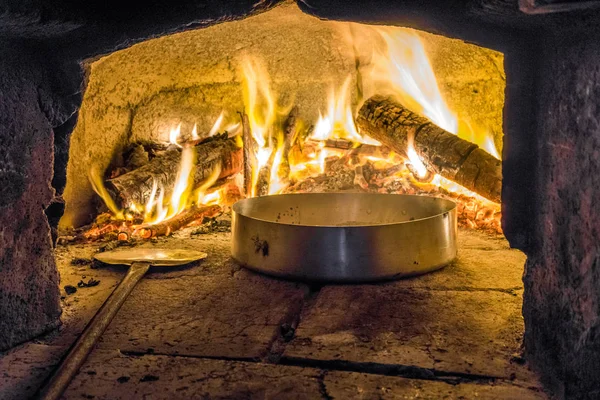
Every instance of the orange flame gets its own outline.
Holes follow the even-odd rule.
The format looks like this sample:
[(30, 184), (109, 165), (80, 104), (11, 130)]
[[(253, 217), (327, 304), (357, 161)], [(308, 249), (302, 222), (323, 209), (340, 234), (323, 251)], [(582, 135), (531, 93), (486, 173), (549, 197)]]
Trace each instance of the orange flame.
[(92, 166), (92, 167), (89, 171), (88, 177), (93, 190), (100, 196), (104, 203), (116, 219), (123, 219), (124, 217), (123, 210), (118, 207), (113, 199), (104, 185), (103, 179), (96, 166)]
[(269, 168), (269, 194), (276, 194), (286, 186), (279, 180), (278, 173), (283, 154), (283, 134), (276, 123), (279, 110), (277, 106), (277, 98), (270, 88), (270, 81), (268, 73), (256, 60), (249, 59), (243, 64), (244, 84), (244, 98), (246, 113), (248, 117), (251, 132), (256, 144), (254, 158), (257, 162), (252, 167), (252, 183), (251, 196), (256, 196), (256, 189), (261, 169), (265, 167)]
[(376, 81), (384, 80), (385, 85), (390, 85), (394, 93), (399, 99), (403, 105), (415, 112), (428, 118), (437, 125), (451, 133), (456, 133), (458, 128), (457, 118), (449, 109), (442, 97), (431, 65), (419, 37), (415, 34), (403, 29), (393, 28), (377, 28), (377, 31), (386, 43), (386, 51), (377, 53), (374, 60), (374, 68), (371, 76)]
[[(424, 116), (445, 130), (478, 145), (495, 157), (500, 159), (491, 135), (486, 129), (474, 129), (467, 121), (459, 120), (458, 116), (449, 109), (440, 92), (434, 72), (423, 45), (417, 34), (401, 28), (375, 28), (377, 32), (385, 42), (385, 49), (376, 53), (373, 60), (372, 79), (382, 88), (391, 88), (392, 94), (396, 96), (402, 104), (414, 112)], [(416, 152), (408, 150), (412, 155), (411, 162), (414, 166), (419, 163), (416, 159)]]
[(317, 140), (323, 140), (335, 138), (341, 138), (350, 140), (358, 143), (362, 143), (380, 145), (379, 142), (371, 138), (360, 135), (355, 125), (349, 94), (349, 89), (351, 81), (351, 76), (348, 76), (337, 94), (332, 86), (330, 90), (328, 98), (328, 105), (326, 115), (320, 114), (319, 118), (312, 133), (311, 138)]

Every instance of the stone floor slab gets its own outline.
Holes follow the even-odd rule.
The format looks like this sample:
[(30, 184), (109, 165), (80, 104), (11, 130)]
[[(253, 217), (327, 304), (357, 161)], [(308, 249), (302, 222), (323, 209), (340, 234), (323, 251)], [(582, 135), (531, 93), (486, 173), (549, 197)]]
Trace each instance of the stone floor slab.
[(370, 374), (351, 373), (335, 371), (328, 371), (323, 380), (323, 392), (333, 399), (389, 400), (404, 399), (428, 399), (433, 400), (448, 399), (527, 400), (538, 400), (547, 398), (537, 387), (530, 388), (517, 386), (509, 382), (500, 382), (480, 384), (474, 383), (463, 383), (453, 384), (437, 381), (410, 379)]
[(182, 357), (156, 356), (149, 355), (140, 357), (125, 356), (116, 351), (96, 351), (91, 356), (68, 388), (64, 397), (70, 399), (143, 399), (148, 398), (159, 399), (320, 399), (319, 371), (307, 368), (278, 366), (270, 364), (239, 362)]
[[(209, 394), (211, 398), (232, 398), (232, 394), (247, 398), (460, 398), (538, 398), (536, 379), (523, 367), (511, 362), (511, 357), (518, 352), (523, 329), (520, 309), (524, 255), (510, 249), (503, 238), (462, 230), (459, 234), (459, 257), (453, 264), (438, 272), (411, 279), (374, 285), (324, 286), (319, 293), (309, 293), (306, 285), (273, 279), (240, 269), (229, 257), (230, 234), (191, 235), (187, 232), (178, 232), (177, 236), (144, 243), (142, 247), (186, 248), (207, 251), (209, 257), (201, 263), (163, 273), (151, 272), (144, 277), (113, 322), (69, 393), (81, 397), (91, 387), (98, 391), (98, 398), (138, 398), (145, 394), (158, 398), (191, 398)], [(125, 273), (122, 268), (94, 268), (88, 263), (72, 265), (74, 259), (90, 259), (102, 244), (58, 247), (57, 256), (63, 294), (63, 327), (50, 335), (0, 355), (0, 399), (29, 398), (47, 376)], [(413, 366), (449, 373), (500, 376), (495, 382), (449, 384), (445, 382), (331, 370), (332, 361), (355, 363), (353, 371), (366, 372), (359, 367), (366, 363)], [(271, 343), (279, 335), (281, 323), (295, 320), (302, 310), (301, 321), (291, 342)], [(269, 365), (231, 361), (263, 359), (272, 348), (283, 352), (282, 362), (301, 366)], [(67, 295), (63, 288), (68, 284), (75, 286), (83, 276), (99, 279), (99, 286), (78, 289), (75, 294)], [(116, 380), (131, 370), (129, 379)], [(163, 386), (144, 386), (159, 383)]]
[(544, 399), (543, 395), (536, 391), (506, 383), (485, 384), (461, 383), (454, 385), (439, 381), (418, 380), (399, 377), (326, 370), (313, 368), (277, 365), (260, 363), (149, 355), (140, 357), (125, 356), (117, 351), (95, 351), (66, 391), (65, 398), (121, 399), (193, 399), (197, 398), (224, 399), (440, 399), (474, 398), (489, 399)]
[(34, 343), (28, 343), (28, 344), (12, 349), (0, 357), (0, 399), (5, 400), (19, 400), (31, 398), (36, 392), (61, 358), (66, 349), (61, 346), (52, 346)]
[(105, 349), (117, 349), (130, 352), (143, 352), (152, 351), (159, 354), (182, 354), (196, 356), (243, 358), (260, 358), (267, 355), (271, 343), (277, 335), (281, 324), (287, 321), (289, 316), (299, 312), (308, 289), (303, 285), (264, 277), (242, 269), (229, 276), (219, 275), (211, 277), (203, 276), (190, 276), (167, 279), (151, 279), (141, 281), (132, 293), (101, 339), (99, 346)]
[(457, 373), (478, 374), (508, 378), (512, 374), (528, 376), (525, 370), (511, 363), (511, 357), (518, 352), (524, 323), (520, 313), (521, 296), (495, 291), (437, 291), (422, 289), (409, 289), (393, 284), (384, 285), (328, 286), (322, 289), (313, 305), (305, 309), (294, 339), (286, 348), (284, 357), (326, 360), (343, 360), (360, 363), (372, 363), (408, 365)]
[(440, 270), (432, 273), (408, 279), (397, 281), (395, 286), (410, 288), (424, 288), (438, 290), (497, 289), (512, 292), (523, 288), (522, 276), (526, 258), (522, 252), (509, 248), (506, 240), (498, 236), (461, 229), (458, 234), (458, 256), (451, 264)]

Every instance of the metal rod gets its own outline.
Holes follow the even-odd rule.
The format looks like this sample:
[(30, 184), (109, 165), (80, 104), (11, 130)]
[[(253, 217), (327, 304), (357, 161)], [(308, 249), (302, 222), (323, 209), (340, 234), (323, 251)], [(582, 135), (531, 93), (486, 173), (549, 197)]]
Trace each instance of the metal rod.
[(147, 262), (134, 262), (130, 267), (126, 276), (104, 303), (92, 319), (88, 324), (63, 361), (40, 393), (39, 398), (45, 400), (56, 400), (60, 398), (62, 394), (85, 361), (98, 340), (110, 323), (135, 286), (148, 270), (151, 264)]

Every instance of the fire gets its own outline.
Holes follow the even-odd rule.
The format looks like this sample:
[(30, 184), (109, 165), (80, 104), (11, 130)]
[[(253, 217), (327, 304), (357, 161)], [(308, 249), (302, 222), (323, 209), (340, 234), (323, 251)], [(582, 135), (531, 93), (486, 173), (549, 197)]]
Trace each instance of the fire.
[(269, 181), (269, 194), (274, 194), (278, 192), (284, 187), (284, 183), (280, 181), (278, 171), (281, 164), (284, 141), (282, 129), (276, 122), (281, 108), (277, 106), (277, 97), (271, 90), (269, 76), (265, 69), (256, 60), (248, 59), (243, 65), (245, 110), (248, 117), (251, 133), (256, 145), (253, 156), (255, 162), (252, 168), (252, 179), (251, 196), (256, 196), (259, 176), (266, 169), (265, 174)]
[[(199, 140), (200, 138), (197, 132), (197, 124), (194, 124), (194, 125), (192, 129), (191, 136), (193, 141)], [(216, 126), (216, 123), (215, 124)]]
[[(224, 116), (224, 112), (223, 110), (215, 122), (213, 126), (209, 132), (208, 136), (211, 137), (215, 135), (218, 131), (223, 121)], [(195, 124), (194, 129), (196, 126)]]
[[(379, 142), (361, 134), (356, 127), (351, 96), (351, 76), (347, 77), (339, 88), (331, 87), (327, 97), (327, 106), (319, 115), (301, 153), (292, 151), (289, 157), (289, 173), (288, 180), (281, 178), (279, 171), (283, 157), (283, 134), (277, 119), (283, 108), (277, 106), (278, 98), (271, 87), (268, 73), (256, 60), (248, 59), (243, 63), (244, 85), (244, 98), (251, 131), (255, 144), (250, 196), (258, 196), (257, 187), (261, 170), (268, 169), (268, 194), (279, 194), (289, 186), (289, 180), (297, 181), (326, 172), (327, 160), (343, 157), (344, 152), (326, 145), (328, 140), (342, 139), (353, 143), (352, 147), (363, 145), (381, 146)], [(450, 110), (443, 97), (424, 47), (416, 34), (404, 29), (391, 28), (371, 28), (381, 39), (384, 46), (374, 50), (370, 78), (380, 92), (394, 95), (408, 108), (426, 117), (449, 132), (456, 134), (480, 146), (499, 159), (491, 134), (485, 130), (477, 130)], [(412, 142), (413, 138), (409, 138), (406, 163), (419, 179), (427, 178), (430, 174), (415, 150)], [(474, 194), (436, 175), (431, 183), (450, 191)], [(367, 156), (367, 160), (392, 165), (398, 159), (387, 157)]]
[[(441, 95), (433, 69), (425, 50), (424, 46), (416, 33), (402, 29), (390, 27), (386, 28), (374, 28), (383, 40), (385, 44), (384, 49), (379, 49), (374, 55), (371, 77), (380, 90), (391, 89), (390, 94), (394, 95), (406, 108), (426, 117), (435, 124), (447, 131), (478, 145), (496, 158), (500, 159), (500, 155), (495, 147), (492, 135), (485, 129), (476, 129), (464, 119), (460, 119), (456, 114), (451, 111)], [(407, 152), (411, 155), (411, 163), (415, 166), (420, 163), (414, 149), (409, 148)]]
[(426, 117), (442, 128), (452, 133), (456, 133), (458, 128), (457, 118), (449, 109), (442, 97), (431, 65), (421, 42), (417, 35), (401, 29), (393, 28), (377, 28), (376, 30), (385, 42), (387, 48), (374, 54), (372, 77), (374, 81), (380, 83), (384, 86), (388, 85), (403, 105), (415, 112)]
[[(333, 175), (350, 171), (354, 173), (351, 183), (365, 190), (387, 190), (386, 184), (393, 180), (409, 192), (415, 187), (437, 187), (449, 192), (470, 197), (483, 204), (491, 204), (486, 199), (438, 175), (432, 177), (413, 146), (414, 137), (409, 137), (405, 160), (359, 132), (355, 124), (354, 114), (363, 99), (352, 99), (352, 76), (348, 76), (340, 87), (332, 86), (328, 92), (326, 105), (312, 125), (299, 120), (293, 134), (286, 131), (285, 120), (292, 107), (279, 105), (279, 96), (272, 88), (268, 72), (257, 59), (247, 58), (242, 65), (244, 102), (252, 144), (249, 149), (251, 166), (249, 196), (283, 193), (297, 183), (328, 174)], [(499, 158), (491, 133), (484, 129), (475, 129), (463, 118), (459, 118), (445, 102), (423, 45), (416, 34), (401, 28), (368, 28), (377, 34), (384, 46), (374, 49), (369, 77), (378, 92), (395, 96), (406, 107), (430, 120), (447, 131), (477, 144), (495, 157)], [(103, 200), (116, 219), (142, 214), (142, 225), (151, 226), (166, 221), (180, 214), (187, 208), (199, 205), (221, 205), (227, 196), (224, 190), (210, 190), (221, 174), (221, 166), (217, 165), (207, 179), (198, 187), (194, 187), (196, 156), (195, 146), (201, 139), (196, 124), (186, 138), (191, 138), (191, 142), (182, 139), (182, 123), (170, 128), (168, 132), (169, 143), (180, 148), (181, 160), (174, 188), (165, 188), (161, 182), (153, 182), (149, 199), (145, 205), (134, 204), (128, 210), (120, 210), (111, 197), (97, 171), (90, 171), (90, 180), (94, 189)], [(215, 136), (225, 124), (227, 114), (225, 109), (216, 119), (207, 137)], [(382, 170), (388, 175), (375, 178), (385, 186), (374, 188), (364, 174), (370, 178)], [(239, 133), (241, 124), (227, 124), (226, 131)], [(339, 171), (328, 171), (333, 164)]]
[[(172, 193), (169, 201), (165, 207), (162, 201), (157, 203), (158, 208), (156, 218), (145, 222), (150, 224), (154, 224), (169, 219), (183, 211), (188, 203), (188, 198), (192, 188), (190, 184), (190, 178), (195, 169), (194, 167), (195, 161), (195, 151), (194, 147), (184, 147), (182, 150), (180, 167)], [(164, 193), (163, 189), (160, 194)]]
[[(121, 209), (116, 203), (106, 188), (101, 175), (95, 167), (90, 168), (89, 179), (93, 189), (102, 199), (115, 220), (130, 220), (137, 218), (143, 226), (155, 225), (169, 220), (193, 205), (212, 205), (220, 203), (222, 196), (220, 189), (207, 193), (208, 189), (215, 184), (221, 171), (220, 165), (216, 166), (210, 175), (196, 190), (193, 185), (196, 160), (196, 151), (193, 143), (200, 140), (196, 125), (193, 126), (190, 136), (192, 142), (186, 143), (181, 141), (181, 123), (168, 130), (169, 144), (181, 148), (181, 155), (179, 167), (175, 182), (171, 190), (166, 190), (162, 182), (154, 180), (148, 200), (145, 205), (133, 204), (126, 209)], [(225, 114), (222, 112), (209, 132), (208, 137), (215, 136), (223, 122)], [(235, 131), (240, 124), (236, 123), (227, 126), (228, 130)], [(164, 193), (172, 193), (168, 197)]]
[(200, 186), (196, 191), (196, 195), (195, 196), (197, 200), (196, 203), (199, 204), (203, 204), (207, 205), (212, 204), (214, 196), (207, 195), (206, 192), (209, 188), (215, 184), (219, 177), (221, 172), (221, 166), (219, 163), (215, 168), (209, 176)]
[(182, 147), (178, 144), (178, 140), (180, 136), (181, 130), (181, 124), (180, 124), (176, 127), (171, 129), (169, 135), (169, 143), (175, 145), (179, 147)]
[(348, 76), (337, 94), (332, 86), (330, 90), (328, 98), (328, 105), (326, 115), (321, 114), (315, 125), (311, 138), (315, 140), (323, 140), (337, 138), (347, 139), (358, 143), (362, 143), (380, 145), (376, 140), (366, 137), (360, 135), (355, 125), (349, 94), (349, 89), (352, 77)]
[(89, 180), (94, 191), (98, 194), (112, 214), (118, 219), (124, 219), (123, 210), (118, 207), (104, 185), (103, 179), (101, 175), (95, 166), (92, 166), (89, 172)]

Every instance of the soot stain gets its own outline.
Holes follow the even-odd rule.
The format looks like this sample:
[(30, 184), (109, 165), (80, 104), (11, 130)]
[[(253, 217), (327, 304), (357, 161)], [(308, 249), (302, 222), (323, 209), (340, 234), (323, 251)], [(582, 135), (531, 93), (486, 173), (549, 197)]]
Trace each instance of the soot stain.
[(257, 235), (251, 238), (253, 240), (255, 248), (255, 253), (260, 253), (262, 252), (263, 257), (265, 257), (269, 255), (269, 245), (267, 241), (265, 240), (260, 240), (259, 236)]

